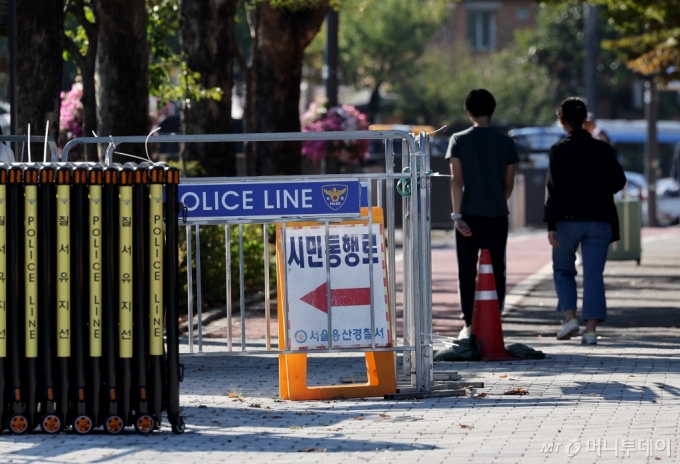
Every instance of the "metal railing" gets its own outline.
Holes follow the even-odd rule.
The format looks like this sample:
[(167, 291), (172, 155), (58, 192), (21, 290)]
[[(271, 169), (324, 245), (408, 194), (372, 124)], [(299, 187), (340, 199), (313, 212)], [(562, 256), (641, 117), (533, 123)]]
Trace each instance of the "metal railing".
[[(277, 224), (285, 231), (287, 224), (312, 221), (322, 226), (325, 237), (326, 276), (327, 290), (332, 288), (329, 261), (329, 232), (331, 225), (343, 220), (363, 219), (368, 225), (371, 331), (374, 335), (375, 313), (373, 297), (373, 206), (381, 207), (385, 214), (387, 287), (393, 343), (388, 347), (377, 347), (373, 335), (370, 347), (332, 348), (332, 313), (330, 289), (327, 295), (328, 348), (324, 349), (305, 349), (306, 353), (386, 351), (403, 352), (404, 370), (418, 391), (429, 392), (433, 378), (432, 343), (430, 220), (429, 139), (424, 132), (416, 138), (404, 131), (349, 131), (343, 132), (249, 134), (183, 135), (109, 137), (88, 137), (71, 140), (64, 148), (61, 159), (65, 161), (74, 145), (90, 143), (107, 144), (106, 159), (109, 164), (116, 146), (126, 143), (166, 142), (258, 142), (324, 140), (383, 140), (385, 149), (385, 173), (360, 174), (214, 178), (182, 178), (179, 186), (198, 187), (202, 185), (325, 181), (329, 182), (358, 181), (365, 189), (366, 202), (362, 206), (366, 208), (366, 216), (359, 218), (357, 214), (337, 214), (308, 217), (303, 214), (271, 217), (240, 215), (225, 217), (192, 217), (180, 214), (179, 224), (185, 227), (187, 252), (188, 350), (183, 356), (284, 354), (299, 353), (284, 344), (284, 349), (273, 349), (270, 325), (269, 251), (267, 241), (269, 227)], [(201, 226), (222, 225), (225, 231), (226, 335), (222, 350), (204, 350), (201, 257)], [(243, 249), (243, 228), (245, 224), (260, 224), (263, 228), (264, 251), (263, 255), (266, 337), (264, 348), (256, 346), (246, 339), (246, 315)], [(231, 229), (238, 226), (239, 262), (240, 340), (235, 340), (233, 334)], [(402, 197), (403, 207), (402, 260), (397, 259), (395, 228), (395, 180), (409, 178), (412, 188), (410, 197)], [(402, 343), (398, 342), (396, 269), (401, 262), (403, 281), (402, 294)], [(410, 167), (410, 173), (395, 172), (394, 142), (402, 143), (402, 168)], [(287, 341), (287, 311), (280, 311)], [(194, 253), (196, 268), (196, 283), (192, 274)], [(192, 228), (195, 235), (195, 253), (192, 242)], [(197, 331), (194, 330), (194, 312), (197, 319)]]
[[(21, 143), (21, 150), (16, 150), (14, 154), (16, 162), (20, 162), (24, 157), (24, 151), (26, 143), (29, 142), (29, 136), (13, 135), (0, 135), (0, 142), (14, 142), (15, 146)], [(30, 143), (45, 144), (49, 147), (50, 157), (48, 161), (56, 161), (59, 159), (58, 154), (58, 149), (54, 137), (50, 136), (46, 137), (37, 135), (30, 136), (30, 141)], [(40, 153), (36, 153), (34, 161), (38, 162), (44, 159), (44, 156), (40, 156)]]

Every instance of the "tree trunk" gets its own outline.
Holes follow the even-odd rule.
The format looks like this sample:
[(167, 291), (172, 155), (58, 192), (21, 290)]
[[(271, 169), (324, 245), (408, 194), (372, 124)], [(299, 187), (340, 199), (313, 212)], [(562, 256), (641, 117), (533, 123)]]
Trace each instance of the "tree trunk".
[(379, 81), (374, 87), (372, 91), (367, 110), (367, 116), (368, 120), (372, 123), (377, 123), (380, 110), (380, 101), (381, 103), (380, 88), (381, 84)]
[[(74, 62), (79, 69), (81, 74), (83, 90), (81, 101), (83, 108), (83, 133), (86, 138), (97, 132), (97, 114), (96, 105), (95, 72), (98, 38), (98, 17), (95, 3), (89, 3), (95, 20), (91, 23), (86, 15), (84, 2), (80, 0), (68, 3), (66, 12), (72, 14), (84, 29), (87, 37), (88, 44), (86, 53), (83, 57), (73, 40), (67, 36), (63, 35), (63, 48), (69, 52)], [(92, 162), (98, 161), (97, 146), (93, 144), (88, 144), (84, 146), (86, 160)]]
[[(220, 88), (223, 92), (221, 100), (206, 99), (186, 102), (182, 112), (182, 129), (185, 134), (223, 134), (232, 132), (232, 120), (231, 116), (233, 75), (233, 37), (234, 19), (238, 0), (181, 0), (180, 5), (180, 35), (182, 51), (186, 57), (188, 68), (201, 74), (200, 83), (204, 88)], [(235, 143), (187, 143), (182, 146), (180, 154), (182, 160), (199, 160), (207, 172), (212, 176), (235, 176), (236, 170)]]
[[(300, 132), (299, 114), (300, 86), (302, 75), (302, 64), (305, 48), (319, 31), (328, 9), (328, 0), (322, 0), (316, 8), (293, 12), (272, 6), (267, 1), (258, 5), (259, 22), (258, 29), (259, 40), (255, 52), (254, 114), (255, 132), (263, 133), (280, 132)], [(286, 175), (299, 174), (301, 170), (301, 142), (260, 142), (255, 145), (255, 157), (259, 175)]]
[[(63, 0), (21, 0), (16, 3), (17, 23), (17, 101), (18, 109), (17, 134), (27, 135), (27, 125), (31, 123), (31, 135), (45, 135), (46, 120), (50, 122), (50, 134), (57, 140), (59, 131), (60, 97), (63, 64), (61, 39), (63, 32)], [(32, 159), (42, 161), (43, 147), (35, 144)], [(16, 158), (18, 162), (22, 153), (17, 153)]]
[[(98, 37), (95, 35), (90, 41), (88, 47), (88, 52), (85, 58), (85, 62), (84, 69), (81, 69), (82, 76), (83, 92), (81, 99), (83, 106), (83, 127), (84, 137), (89, 137), (94, 136), (93, 132), (99, 135), (97, 123), (97, 109), (95, 79), (95, 69)], [(85, 156), (87, 161), (96, 162), (98, 158), (97, 146), (94, 144), (85, 144)], [(94, 47), (91, 53), (90, 47)]]
[[(95, 69), (98, 132), (99, 136), (118, 136), (147, 135), (150, 124), (148, 109), (148, 73), (149, 53), (147, 37), (148, 16), (144, 0), (95, 0), (99, 18), (98, 48)], [(120, 148), (123, 152), (142, 157), (146, 157), (143, 144), (130, 144)], [(122, 162), (135, 161), (134, 158), (120, 157), (115, 160)]]

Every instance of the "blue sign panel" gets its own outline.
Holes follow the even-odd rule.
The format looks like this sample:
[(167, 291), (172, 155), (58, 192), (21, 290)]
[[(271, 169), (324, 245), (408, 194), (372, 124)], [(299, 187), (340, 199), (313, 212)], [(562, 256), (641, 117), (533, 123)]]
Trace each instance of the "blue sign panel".
[(184, 204), (185, 212), (180, 212), (188, 221), (211, 219), (289, 217), (310, 216), (351, 216), (360, 214), (360, 201), (361, 189), (358, 179), (333, 179), (328, 181), (256, 182), (213, 183), (208, 184), (180, 183), (178, 191), (180, 202)]

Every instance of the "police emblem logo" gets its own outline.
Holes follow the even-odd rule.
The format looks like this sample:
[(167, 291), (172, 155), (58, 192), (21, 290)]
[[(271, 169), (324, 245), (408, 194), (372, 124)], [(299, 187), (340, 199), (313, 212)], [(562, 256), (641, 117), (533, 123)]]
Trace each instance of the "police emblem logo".
[(346, 201), (347, 197), (348, 187), (347, 185), (332, 184), (334, 185), (326, 185), (322, 186), (323, 198), (327, 205), (332, 209), (336, 211), (342, 207)]
[(304, 343), (307, 339), (307, 333), (303, 330), (298, 330), (295, 334), (295, 339), (296, 339), (298, 343)]

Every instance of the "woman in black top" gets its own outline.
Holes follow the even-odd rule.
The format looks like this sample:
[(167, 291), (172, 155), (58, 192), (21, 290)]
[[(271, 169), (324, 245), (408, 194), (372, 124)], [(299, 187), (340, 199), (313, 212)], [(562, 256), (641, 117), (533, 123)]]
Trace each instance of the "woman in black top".
[(558, 119), (568, 135), (550, 148), (550, 161), (546, 182), (545, 220), (548, 224), (548, 239), (553, 248), (553, 261), (554, 279), (558, 302), (557, 310), (564, 314), (566, 320), (561, 331), (557, 335), (557, 339), (566, 340), (579, 333), (579, 325), (576, 316), (577, 302), (575, 254), (580, 243), (583, 257), (583, 300), (582, 317), (586, 322), (586, 328), (582, 335), (582, 344), (597, 344), (596, 326), (598, 322), (606, 320), (606, 304), (603, 275), (609, 244), (618, 239), (618, 219), (612, 196), (625, 186), (626, 180), (623, 169), (617, 160), (613, 148), (607, 143), (593, 138), (583, 127), (587, 114), (585, 102), (577, 98), (570, 98), (562, 102), (558, 110)]

